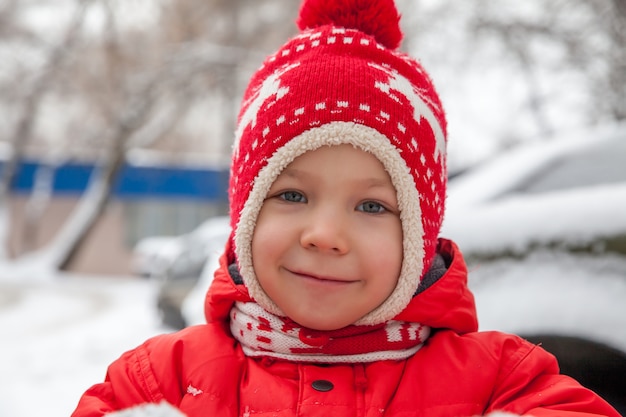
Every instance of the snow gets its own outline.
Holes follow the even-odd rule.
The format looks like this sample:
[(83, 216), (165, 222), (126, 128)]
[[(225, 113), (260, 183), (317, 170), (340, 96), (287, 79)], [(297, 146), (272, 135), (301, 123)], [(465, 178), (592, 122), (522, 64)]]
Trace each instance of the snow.
[(163, 402), (159, 404), (147, 404), (108, 414), (109, 417), (186, 417), (180, 411), (166, 402)]
[(442, 235), (454, 239), (465, 252), (495, 253), (504, 249), (522, 252), (534, 245), (564, 241), (582, 244), (590, 243), (596, 239), (626, 234), (626, 216), (623, 209), (626, 205), (626, 171), (623, 162), (626, 151), (626, 124), (622, 123), (568, 134), (549, 142), (541, 142), (516, 149), (450, 182)]
[(155, 289), (152, 282), (135, 278), (86, 277), (62, 274), (51, 279), (17, 280), (5, 275), (5, 270), (0, 270), (0, 328), (2, 332), (0, 347), (0, 416), (23, 417), (40, 415), (68, 417), (75, 407), (81, 394), (91, 385), (103, 380), (107, 365), (124, 352), (151, 336), (170, 330), (161, 327), (154, 303)]
[[(623, 211), (626, 206), (626, 183), (592, 188), (585, 192), (567, 190), (537, 199), (510, 197), (497, 205), (481, 207), (479, 211), (474, 208), (460, 207), (451, 208), (447, 213), (442, 235), (452, 238), (466, 251), (495, 253), (505, 248), (509, 248), (516, 252), (524, 251), (534, 244), (542, 243), (547, 244), (557, 241), (565, 241), (583, 244), (590, 242), (595, 238), (612, 236), (618, 233), (626, 234), (626, 216)], [(475, 210), (470, 212), (460, 212), (464, 210)]]
[[(601, 142), (610, 144), (621, 141), (626, 135), (626, 123), (605, 124), (589, 129), (578, 129), (571, 131), (566, 130), (551, 138), (538, 139), (533, 143), (512, 149), (508, 152), (502, 153), (495, 158), (469, 172), (470, 175), (463, 175), (451, 182), (448, 190), (450, 195), (455, 200), (451, 203), (457, 205), (479, 202), (488, 200), (515, 184), (519, 183), (530, 174), (537, 171), (537, 167), (549, 164), (555, 157), (587, 151), (590, 146), (594, 146)], [(622, 154), (626, 151), (623, 147), (615, 150)], [(476, 187), (480, 185), (488, 184), (488, 187)], [(496, 176), (495, 172), (506, 174)], [(587, 174), (583, 172), (579, 174)]]
[(559, 334), (593, 340), (626, 352), (626, 333), (622, 329), (626, 328), (626, 259), (616, 256), (604, 256), (578, 255), (555, 252), (534, 253), (524, 260), (501, 260), (491, 263), (469, 264), (470, 274), (470, 286), (475, 296), (481, 330), (499, 330), (522, 335)]

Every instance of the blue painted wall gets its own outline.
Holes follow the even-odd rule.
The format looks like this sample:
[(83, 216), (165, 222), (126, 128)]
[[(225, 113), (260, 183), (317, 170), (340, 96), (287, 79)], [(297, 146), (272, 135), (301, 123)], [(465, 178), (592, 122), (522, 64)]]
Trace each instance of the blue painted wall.
[[(113, 190), (113, 198), (120, 199), (186, 199), (217, 202), (218, 201), (227, 201), (228, 169), (224, 168), (206, 168), (183, 166), (140, 166), (126, 165), (121, 169)], [(94, 169), (93, 165), (82, 163), (66, 163), (55, 168), (53, 182), (53, 194), (58, 195), (80, 195), (86, 189)], [(40, 167), (40, 163), (36, 161), (24, 161), (20, 166), (13, 185), (13, 193), (30, 193), (34, 184), (37, 171)]]

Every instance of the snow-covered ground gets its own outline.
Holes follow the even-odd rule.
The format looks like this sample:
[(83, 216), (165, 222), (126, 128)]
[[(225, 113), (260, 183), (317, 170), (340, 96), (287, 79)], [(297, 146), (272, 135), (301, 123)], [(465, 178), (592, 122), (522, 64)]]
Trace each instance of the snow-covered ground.
[(122, 353), (150, 336), (170, 330), (160, 326), (154, 303), (154, 282), (132, 278), (61, 275), (42, 280), (15, 280), (0, 273), (0, 417), (30, 417), (35, 416), (66, 417), (70, 415), (83, 391), (104, 378), (107, 365)]

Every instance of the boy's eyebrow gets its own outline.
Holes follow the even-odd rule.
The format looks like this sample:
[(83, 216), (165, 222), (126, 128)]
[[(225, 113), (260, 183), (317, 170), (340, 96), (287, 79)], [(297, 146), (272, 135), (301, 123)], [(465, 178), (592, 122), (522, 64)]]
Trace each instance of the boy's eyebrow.
[(393, 186), (393, 184), (389, 178), (371, 177), (369, 178), (363, 179), (363, 183), (367, 184), (370, 187), (390, 186), (389, 185)]
[(295, 168), (289, 167), (288, 167), (283, 170), (281, 174), (287, 175), (288, 176), (297, 178), (300, 177), (305, 177), (306, 175), (305, 173)]

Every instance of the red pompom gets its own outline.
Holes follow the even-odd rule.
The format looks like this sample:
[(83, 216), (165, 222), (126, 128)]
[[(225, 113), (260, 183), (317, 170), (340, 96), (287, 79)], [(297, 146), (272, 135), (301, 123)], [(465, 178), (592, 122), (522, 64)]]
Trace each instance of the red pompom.
[(395, 49), (399, 47), (403, 36), (399, 25), (400, 17), (393, 0), (304, 0), (296, 23), (301, 30), (313, 28), (329, 24), (346, 28), (358, 30), (374, 37), (377, 42), (390, 49)]

